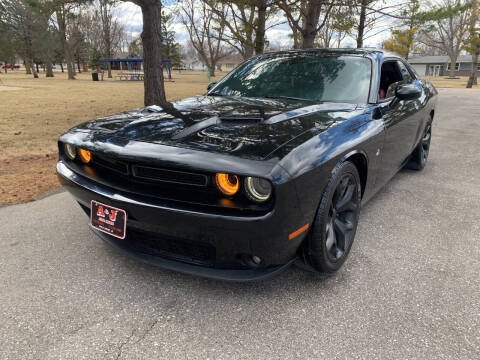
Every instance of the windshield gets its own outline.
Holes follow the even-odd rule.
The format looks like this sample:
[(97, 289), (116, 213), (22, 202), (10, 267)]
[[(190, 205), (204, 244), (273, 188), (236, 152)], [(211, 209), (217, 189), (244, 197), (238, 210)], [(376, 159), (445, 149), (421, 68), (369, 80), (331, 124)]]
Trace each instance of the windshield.
[(277, 55), (268, 55), (256, 58), (246, 62), (236, 69), (210, 91), (208, 95), (239, 96), (246, 97), (299, 98), (317, 102), (332, 102), (367, 103), (370, 85), (371, 67), (371, 61), (365, 58), (353, 56), (344, 56), (316, 53), (289, 53)]

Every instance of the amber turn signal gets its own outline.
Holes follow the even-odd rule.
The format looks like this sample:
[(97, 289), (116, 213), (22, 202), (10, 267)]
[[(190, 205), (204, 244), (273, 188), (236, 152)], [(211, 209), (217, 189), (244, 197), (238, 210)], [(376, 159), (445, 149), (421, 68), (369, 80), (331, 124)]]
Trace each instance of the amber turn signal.
[(235, 195), (238, 191), (240, 187), (240, 183), (239, 179), (237, 175), (228, 174), (224, 173), (217, 173), (215, 177), (217, 187), (224, 195), (231, 196)]
[(78, 148), (78, 151), (79, 157), (84, 164), (89, 163), (91, 160), (91, 152), (87, 150), (80, 148)]
[(293, 239), (294, 238), (309, 229), (309, 225), (308, 223), (303, 226), (290, 234), (289, 235), (289, 240)]

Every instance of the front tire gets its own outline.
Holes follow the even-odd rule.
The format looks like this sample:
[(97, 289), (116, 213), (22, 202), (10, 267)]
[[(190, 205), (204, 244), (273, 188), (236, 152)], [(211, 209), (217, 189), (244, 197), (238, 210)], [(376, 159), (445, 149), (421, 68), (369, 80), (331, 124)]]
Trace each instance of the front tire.
[(346, 259), (352, 246), (357, 228), (361, 197), (361, 186), (359, 174), (356, 166), (352, 163), (347, 161), (338, 165), (334, 170), (331, 178), (325, 189), (311, 230), (307, 239), (306, 257), (311, 266), (317, 270), (324, 273), (331, 273), (335, 272), (342, 266)]
[(417, 146), (412, 153), (411, 158), (405, 166), (405, 168), (418, 171), (424, 169), (427, 163), (429, 152), (431, 137), (431, 132), (432, 128), (431, 123), (427, 123), (424, 133), (421, 140)]

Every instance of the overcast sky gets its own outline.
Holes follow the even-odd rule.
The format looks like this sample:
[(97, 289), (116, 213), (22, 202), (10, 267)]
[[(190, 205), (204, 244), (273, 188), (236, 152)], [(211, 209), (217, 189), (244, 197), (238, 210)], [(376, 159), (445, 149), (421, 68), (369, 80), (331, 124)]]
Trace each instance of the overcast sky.
[[(117, 10), (117, 15), (125, 25), (128, 33), (133, 38), (138, 37), (142, 30), (142, 18), (141, 9), (135, 4), (128, 2), (122, 2)], [(292, 41), (289, 37), (291, 31), (283, 15), (281, 13), (276, 20), (274, 21), (280, 25), (267, 29), (266, 36), (272, 46), (292, 46)], [(377, 34), (364, 41), (364, 47), (378, 47), (389, 35), (389, 30), (394, 22), (389, 19), (378, 22), (378, 27), (371, 31), (370, 35)], [(174, 20), (172, 27), (176, 34), (176, 40), (180, 43), (185, 44), (188, 40), (188, 34), (185, 28), (178, 20)], [(346, 38), (342, 44), (342, 47), (355, 47), (356, 43), (354, 39)], [(172, 7), (172, 6), (166, 8), (172, 8)]]

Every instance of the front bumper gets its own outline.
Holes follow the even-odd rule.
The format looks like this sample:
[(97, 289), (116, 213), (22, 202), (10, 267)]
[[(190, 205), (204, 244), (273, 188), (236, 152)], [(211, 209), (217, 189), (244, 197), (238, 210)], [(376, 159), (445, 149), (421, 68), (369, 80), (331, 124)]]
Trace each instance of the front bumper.
[[(296, 192), (284, 184), (274, 209), (266, 215), (255, 217), (228, 216), (176, 209), (162, 204), (161, 200), (119, 191), (96, 182), (73, 171), (60, 160), (57, 164), (57, 172), (61, 182), (88, 214), (91, 199), (125, 210), (128, 216), (127, 227), (127, 237), (123, 240), (92, 230), (100, 237), (115, 247), (142, 261), (176, 271), (217, 279), (239, 281), (257, 280), (274, 275), (294, 262), (296, 258), (297, 251), (306, 233), (289, 240), (289, 234), (308, 222), (302, 218), (297, 202)], [(263, 261), (258, 265), (248, 261), (254, 255), (260, 257)]]

